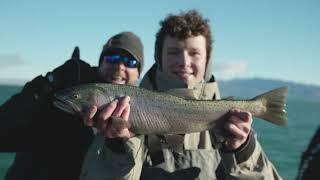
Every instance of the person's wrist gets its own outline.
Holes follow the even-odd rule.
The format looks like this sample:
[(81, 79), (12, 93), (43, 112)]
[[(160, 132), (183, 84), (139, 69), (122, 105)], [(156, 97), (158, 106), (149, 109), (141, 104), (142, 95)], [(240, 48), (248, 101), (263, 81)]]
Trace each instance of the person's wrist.
[(239, 164), (249, 159), (249, 158), (253, 153), (256, 145), (256, 141), (255, 140), (253, 131), (250, 131), (250, 132), (245, 142), (238, 148), (234, 150), (228, 150), (223, 144), (220, 150), (221, 152), (226, 153), (234, 153), (238, 164)]

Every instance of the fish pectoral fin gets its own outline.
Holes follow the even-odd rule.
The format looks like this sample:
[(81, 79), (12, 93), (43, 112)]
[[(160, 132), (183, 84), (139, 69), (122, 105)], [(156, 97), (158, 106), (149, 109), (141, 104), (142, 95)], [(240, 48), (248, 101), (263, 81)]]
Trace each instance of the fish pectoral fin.
[(165, 139), (170, 147), (177, 152), (182, 152), (184, 143), (184, 135), (176, 134), (171, 134), (173, 135), (169, 134), (171, 135), (167, 134), (169, 135), (164, 135)]
[(118, 129), (130, 128), (130, 126), (129, 122), (122, 118), (120, 117), (113, 116), (109, 117), (110, 124), (115, 128)]
[(200, 92), (198, 90), (194, 89), (181, 88), (177, 88), (175, 89), (171, 89), (165, 92), (167, 93), (174, 96), (180, 97), (185, 99), (194, 100), (198, 99), (200, 95)]

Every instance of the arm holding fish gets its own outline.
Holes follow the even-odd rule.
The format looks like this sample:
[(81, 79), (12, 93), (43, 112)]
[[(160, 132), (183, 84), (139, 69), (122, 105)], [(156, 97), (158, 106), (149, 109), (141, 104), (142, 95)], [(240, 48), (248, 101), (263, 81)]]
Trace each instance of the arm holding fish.
[(254, 131), (251, 126), (252, 124), (252, 116), (250, 112), (244, 111), (237, 109), (233, 109), (229, 111), (229, 117), (227, 121), (224, 126), (226, 132), (230, 134), (230, 136), (220, 150), (221, 160), (222, 165), (224, 168), (217, 173), (227, 177), (226, 179), (233, 179), (237, 177), (247, 178), (268, 179), (282, 179), (278, 173), (263, 151), (258, 141)]
[[(130, 112), (130, 97), (125, 96), (108, 103), (98, 110), (96, 106), (91, 107), (89, 111), (84, 118), (85, 123), (89, 126), (96, 127), (99, 133), (90, 147), (85, 159), (82, 169), (83, 174), (85, 172), (86, 176), (81, 176), (81, 180), (88, 179), (94, 179), (94, 177), (108, 177), (112, 179), (139, 179), (141, 172), (145, 156), (144, 143), (144, 135), (136, 136), (125, 126), (121, 127), (115, 126), (110, 122), (110, 118), (115, 117), (128, 121)], [(103, 166), (103, 169), (107, 169), (107, 171), (96, 171), (102, 168), (96, 166)]]
[(0, 107), (0, 118), (1, 122), (0, 129), (0, 151), (13, 152), (19, 151), (36, 143), (30, 143), (35, 140), (33, 137), (36, 137), (34, 132), (35, 126), (43, 113), (39, 112), (44, 111), (49, 108), (49, 103), (45, 103), (49, 101), (48, 95), (50, 93), (50, 89), (49, 84), (46, 79), (42, 76), (38, 76), (31, 81), (26, 83), (20, 92), (14, 95), (3, 104)]
[[(19, 151), (31, 146), (31, 142), (35, 139), (39, 138), (38, 132), (36, 126), (41, 126), (38, 124), (46, 123), (42, 120), (46, 119), (47, 113), (51, 108), (51, 96), (55, 91), (81, 82), (88, 81), (89, 77), (88, 73), (92, 71), (90, 65), (76, 57), (72, 57), (62, 65), (56, 68), (52, 72), (48, 72), (46, 76), (39, 75), (31, 81), (27, 82), (20, 92), (14, 95), (2, 105), (0, 107), (0, 117), (1, 121), (0, 132), (0, 140), (1, 144), (0, 151), (13, 151), (11, 152)], [(81, 73), (81, 79), (80, 76), (80, 71)], [(76, 51), (76, 47), (74, 55)]]

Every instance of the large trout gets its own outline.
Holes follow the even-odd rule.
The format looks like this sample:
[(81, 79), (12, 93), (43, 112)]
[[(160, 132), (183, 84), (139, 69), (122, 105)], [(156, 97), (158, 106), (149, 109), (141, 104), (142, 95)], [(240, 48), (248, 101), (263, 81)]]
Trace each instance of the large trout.
[[(100, 84), (86, 84), (73, 87), (59, 91), (55, 95), (54, 105), (59, 108), (69, 113), (74, 114), (81, 112), (85, 112), (89, 106), (96, 105), (98, 108), (116, 98), (126, 95), (130, 97), (130, 114), (128, 122), (126, 124), (133, 133), (138, 134), (182, 134), (194, 132), (200, 132), (206, 130), (215, 128), (225, 118), (222, 118), (230, 109), (235, 108), (251, 112), (253, 116), (270, 122), (279, 125), (285, 125), (287, 121), (287, 115), (284, 109), (287, 92), (287, 87), (278, 88), (257, 96), (252, 99), (244, 100), (234, 100), (230, 99), (218, 100), (197, 100), (184, 96), (193, 90), (183, 89), (171, 90), (167, 92), (156, 92), (132, 86), (123, 85), (107, 84), (102, 83)], [(123, 124), (122, 120), (118, 118), (113, 118), (112, 123), (119, 124)], [(180, 92), (184, 97), (179, 96)], [(184, 90), (188, 92), (183, 93)]]

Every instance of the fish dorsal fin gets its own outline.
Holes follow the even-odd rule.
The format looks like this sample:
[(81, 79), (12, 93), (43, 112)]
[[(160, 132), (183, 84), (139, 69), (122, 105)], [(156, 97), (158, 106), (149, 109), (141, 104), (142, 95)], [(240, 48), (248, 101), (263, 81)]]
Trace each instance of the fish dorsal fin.
[(200, 93), (195, 89), (179, 88), (174, 88), (176, 89), (171, 89), (165, 92), (167, 93), (174, 96), (180, 97), (185, 99), (194, 100), (198, 99), (200, 95)]

